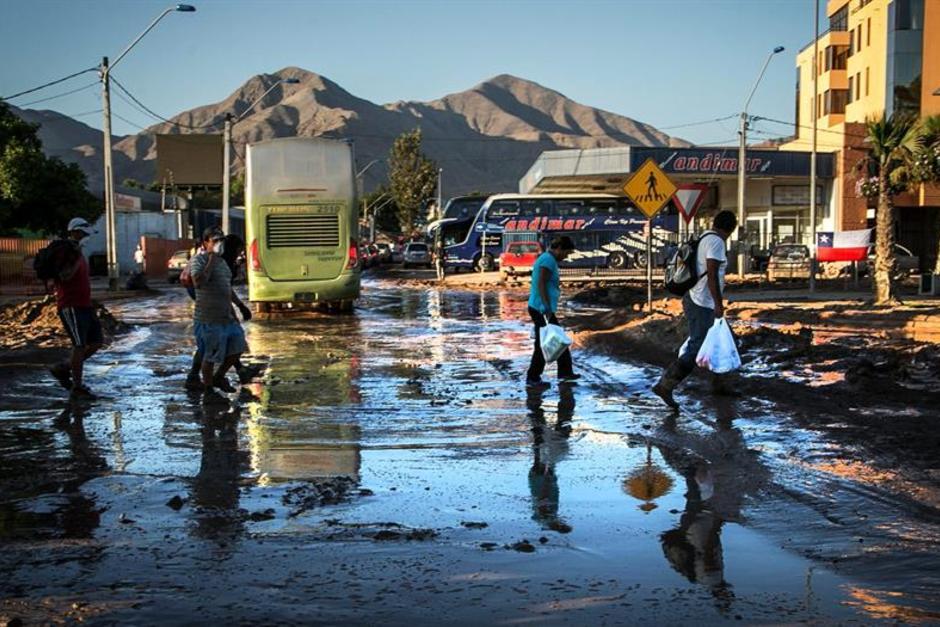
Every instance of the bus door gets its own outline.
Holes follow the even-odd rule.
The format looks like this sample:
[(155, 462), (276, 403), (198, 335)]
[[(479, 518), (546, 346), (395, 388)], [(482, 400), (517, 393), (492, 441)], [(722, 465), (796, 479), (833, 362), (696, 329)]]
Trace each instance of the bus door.
[(297, 205), (264, 205), (260, 207), (259, 216), (261, 238), (260, 255), (263, 268), (270, 279), (276, 281), (295, 281), (332, 279), (339, 276), (347, 263), (348, 236), (345, 222), (342, 218), (347, 209), (345, 201), (326, 201), (316, 203)]

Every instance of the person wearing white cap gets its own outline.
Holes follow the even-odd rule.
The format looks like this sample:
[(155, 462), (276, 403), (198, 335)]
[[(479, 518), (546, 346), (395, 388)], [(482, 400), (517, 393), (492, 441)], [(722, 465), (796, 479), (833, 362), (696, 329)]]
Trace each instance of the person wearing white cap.
[(89, 267), (80, 247), (81, 240), (95, 232), (92, 227), (84, 218), (74, 218), (69, 222), (67, 240), (72, 245), (66, 248), (57, 273), (53, 280), (59, 317), (73, 345), (70, 360), (52, 367), (50, 371), (63, 387), (69, 390), (72, 400), (91, 400), (97, 397), (83, 384), (83, 363), (102, 347), (103, 339), (101, 326), (92, 304)]

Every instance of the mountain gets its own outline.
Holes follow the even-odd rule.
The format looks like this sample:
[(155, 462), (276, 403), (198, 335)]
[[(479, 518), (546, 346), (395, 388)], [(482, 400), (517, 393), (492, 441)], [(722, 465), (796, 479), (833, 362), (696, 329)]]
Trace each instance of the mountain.
[[(130, 177), (146, 183), (154, 179), (155, 133), (220, 133), (226, 112), (245, 113), (233, 130), (236, 167), (241, 169), (245, 143), (285, 136), (321, 136), (354, 139), (359, 164), (386, 157), (396, 136), (415, 127), (422, 128), (425, 153), (444, 169), (444, 192), (449, 196), (472, 191), (516, 191), (519, 180), (542, 151), (555, 149), (609, 147), (632, 145), (657, 146), (689, 146), (688, 142), (669, 136), (651, 126), (620, 115), (583, 105), (537, 83), (505, 74), (487, 80), (470, 89), (428, 102), (402, 101), (381, 106), (353, 95), (327, 78), (293, 66), (275, 73), (254, 76), (222, 101), (185, 111), (136, 135), (114, 138), (115, 181)], [(91, 187), (101, 189), (101, 133), (79, 122), (50, 111), (16, 110), (22, 117), (43, 124), (42, 134), (47, 152), (80, 164), (88, 175)], [(366, 172), (364, 179), (367, 190), (386, 181), (385, 163), (380, 162)], [(246, 108), (281, 79), (297, 79), (299, 84), (280, 84), (249, 112)]]

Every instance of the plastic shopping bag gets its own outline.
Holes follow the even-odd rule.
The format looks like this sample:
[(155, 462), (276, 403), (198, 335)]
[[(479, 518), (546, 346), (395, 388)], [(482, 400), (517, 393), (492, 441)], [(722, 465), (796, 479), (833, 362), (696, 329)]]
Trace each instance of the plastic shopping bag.
[(540, 345), (546, 362), (549, 363), (556, 361), (572, 342), (571, 338), (566, 334), (561, 326), (550, 323), (540, 329)]
[(696, 360), (697, 365), (718, 374), (730, 372), (740, 368), (741, 360), (733, 336), (725, 318), (717, 318), (708, 332), (697, 355)]

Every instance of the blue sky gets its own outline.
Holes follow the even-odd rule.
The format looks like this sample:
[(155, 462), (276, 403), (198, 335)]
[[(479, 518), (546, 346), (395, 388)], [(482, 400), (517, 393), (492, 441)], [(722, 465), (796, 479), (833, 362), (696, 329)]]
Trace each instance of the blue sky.
[[(170, 13), (114, 70), (114, 75), (149, 108), (164, 116), (223, 99), (252, 75), (294, 65), (325, 75), (355, 95), (380, 104), (402, 100), (429, 100), (468, 88), (496, 74), (509, 73), (538, 82), (580, 102), (649, 123), (697, 143), (735, 142), (735, 120), (673, 129), (666, 128), (738, 113), (768, 52), (777, 44), (787, 47), (772, 63), (749, 109), (754, 114), (790, 121), (794, 115), (795, 52), (812, 39), (813, 0), (796, 0), (442, 1), (193, 0), (197, 13)], [(113, 58), (170, 3), (150, 0), (2, 0), (0, 12), (0, 97), (12, 94), (99, 63), (104, 54)], [(80, 120), (100, 128), (100, 90), (93, 86), (71, 95), (29, 106), (82, 115)], [(12, 101), (19, 106), (94, 83), (96, 76), (90, 72), (71, 81)], [(113, 96), (114, 114), (143, 127), (156, 121)], [(756, 129), (775, 135), (786, 135), (790, 129), (762, 121)], [(115, 117), (114, 132), (124, 134), (138, 129)]]

